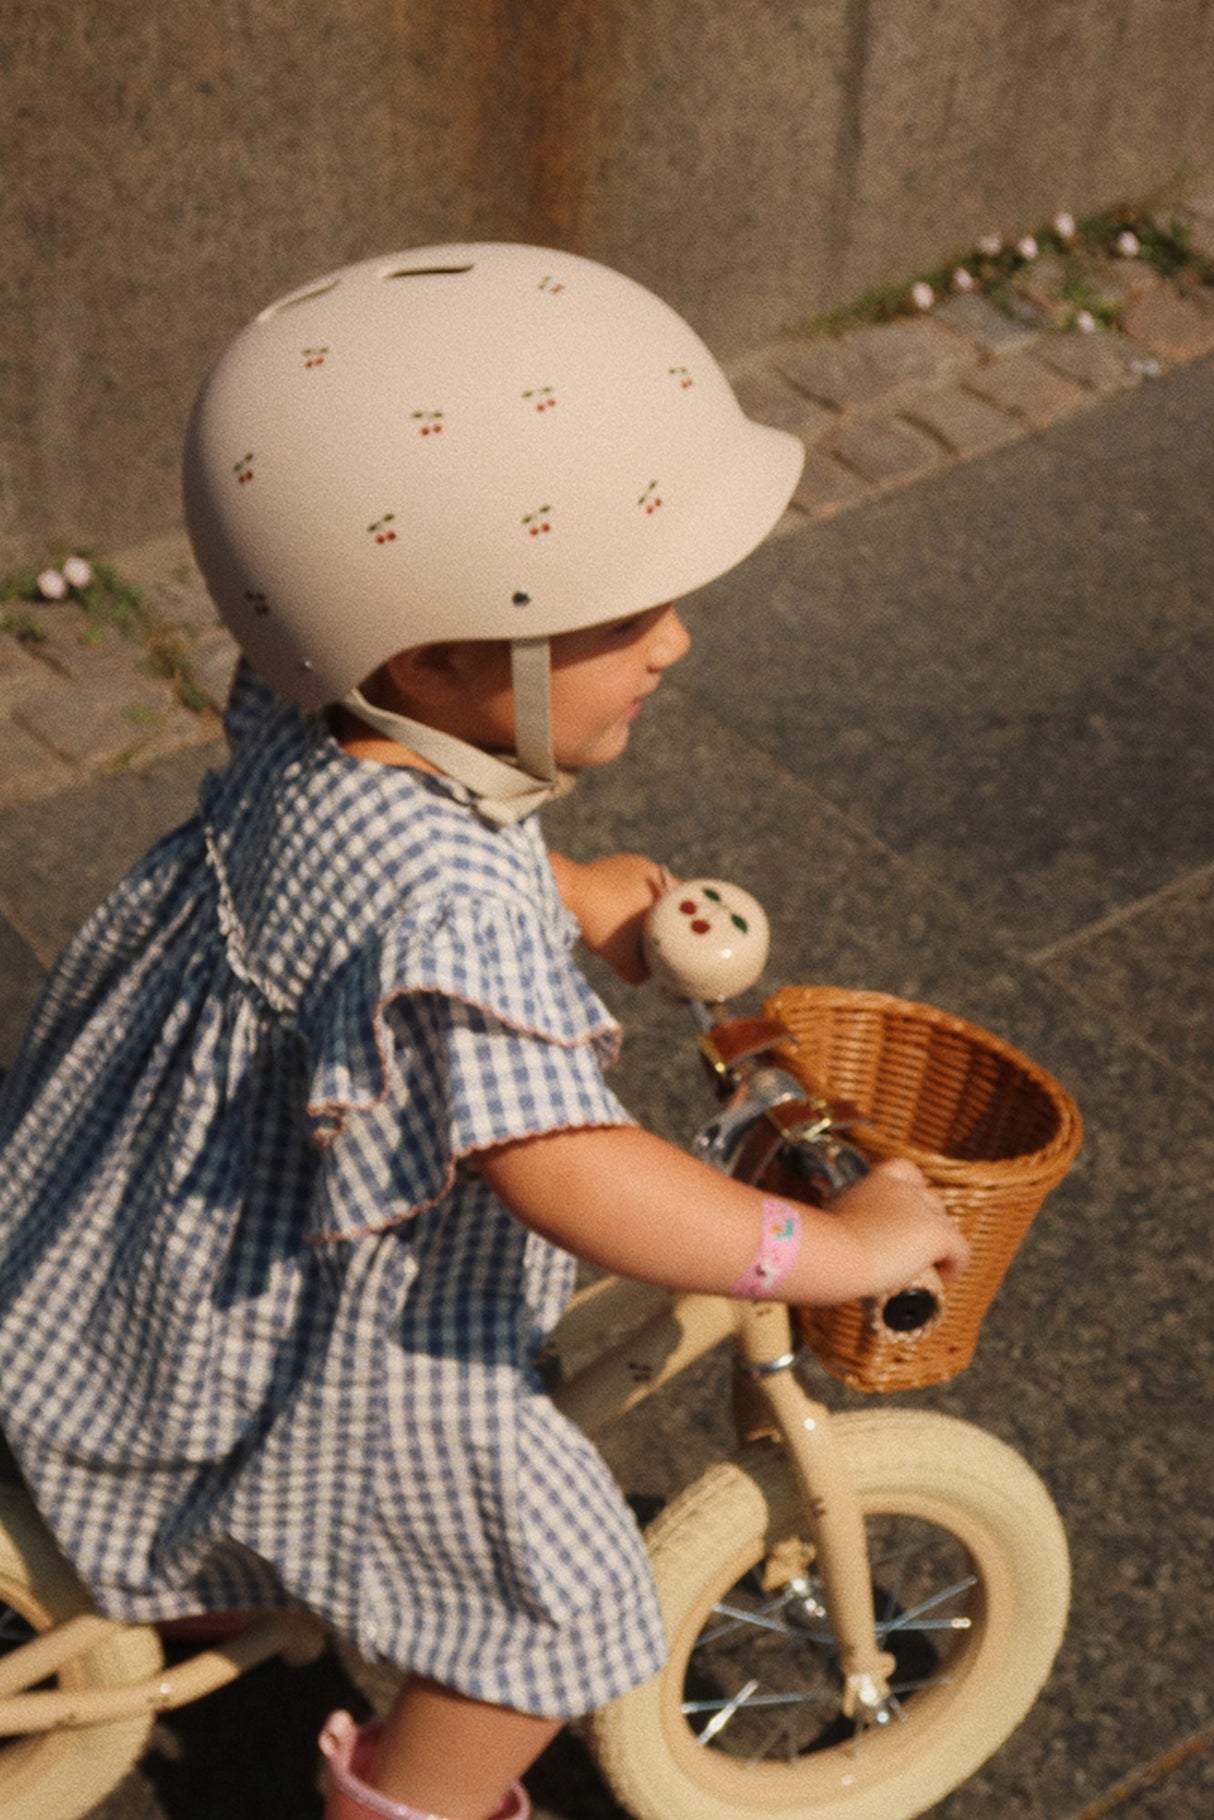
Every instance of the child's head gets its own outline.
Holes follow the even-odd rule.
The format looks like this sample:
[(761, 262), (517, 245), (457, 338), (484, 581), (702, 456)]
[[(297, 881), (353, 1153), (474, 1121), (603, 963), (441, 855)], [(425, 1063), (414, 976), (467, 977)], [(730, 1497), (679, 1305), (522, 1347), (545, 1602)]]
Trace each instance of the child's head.
[[(578, 256), (512, 244), (438, 246), (352, 265), (318, 280), (265, 309), (230, 345), (204, 386), (191, 421), (185, 454), (185, 510), (197, 558), (222, 615), (262, 679), (307, 709), (338, 702), (394, 658), (424, 648), (503, 640), (521, 724), (546, 688), (549, 639), (644, 616), (724, 573), (760, 543), (789, 500), (804, 456), (797, 438), (747, 420), (710, 351), (672, 309), (631, 280)], [(542, 759), (543, 736), (518, 725), (520, 759), (533, 770)]]

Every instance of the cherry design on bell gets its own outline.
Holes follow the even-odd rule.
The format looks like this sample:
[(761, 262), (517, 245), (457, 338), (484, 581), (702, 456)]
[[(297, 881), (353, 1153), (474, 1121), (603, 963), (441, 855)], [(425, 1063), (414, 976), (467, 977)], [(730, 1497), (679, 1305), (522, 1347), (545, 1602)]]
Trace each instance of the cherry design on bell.
[(368, 526), (368, 534), (373, 536), (377, 545), (385, 545), (397, 541), (397, 533), (392, 527), (395, 517), (394, 513), (390, 512)]
[(238, 460), (232, 468), (238, 484), (245, 485), (251, 482), (254, 478), (253, 462), (255, 458), (251, 451)]
[(668, 368), (669, 375), (677, 379), (681, 390), (691, 389), (695, 382), (689, 370), (685, 365)]
[(652, 480), (637, 502), (638, 506), (644, 510), (648, 516), (652, 514), (663, 505), (662, 497), (657, 493), (658, 481)]
[(537, 287), (540, 291), (552, 296), (561, 295), (566, 289), (564, 282), (556, 280), (550, 276), (545, 276)]
[(444, 412), (440, 411), (430, 411), (414, 410), (411, 414), (412, 419), (419, 424), (419, 432), (422, 437), (436, 436), (442, 432)]
[(549, 533), (552, 528), (548, 515), (553, 511), (552, 505), (542, 505), (535, 511), (523, 516), (522, 523), (527, 528), (529, 535), (533, 537)]
[(305, 370), (311, 370), (323, 366), (330, 350), (328, 346), (306, 348), (302, 350)]
[(646, 916), (643, 931), (643, 951), (651, 973), (660, 986), (683, 998), (719, 1004), (756, 984), (767, 959), (769, 936), (766, 918), (758, 901), (736, 886), (713, 879), (684, 881), (658, 899)]
[[(710, 912), (706, 914), (705, 909), (695, 898), (690, 897), (680, 900), (679, 912), (690, 919), (689, 927), (696, 934), (709, 933), (713, 927)], [(706, 885), (701, 888), (703, 897), (723, 912), (736, 930), (743, 934), (749, 934), (749, 923), (738, 911), (727, 906), (720, 891), (713, 886)]]
[(252, 590), (244, 590), (244, 600), (258, 618), (266, 616), (271, 612), (267, 596), (264, 592)]
[(523, 399), (529, 401), (535, 400), (534, 407), (536, 412), (542, 414), (554, 408), (557, 402), (553, 386), (543, 386), (526, 390), (522, 394)]

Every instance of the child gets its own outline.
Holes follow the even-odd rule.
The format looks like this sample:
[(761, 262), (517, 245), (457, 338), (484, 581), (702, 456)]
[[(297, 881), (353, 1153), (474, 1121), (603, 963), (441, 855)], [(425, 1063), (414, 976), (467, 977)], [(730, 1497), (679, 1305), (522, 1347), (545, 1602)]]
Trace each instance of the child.
[(933, 1263), (950, 1275), (966, 1248), (915, 1170), (893, 1164), (851, 1190), (837, 1217), (802, 1209), (772, 1250), (760, 1195), (638, 1129), (602, 1081), (617, 1031), (568, 956), (576, 934), (631, 981), (643, 977), (639, 923), (661, 886), (660, 867), (630, 854), (583, 866), (545, 855), (534, 810), (578, 773), (622, 754), (642, 704), (689, 643), (672, 600), (731, 568), (763, 538), (788, 501), (802, 458), (796, 439), (746, 420), (713, 358), (681, 319), (641, 287), (587, 260), (532, 248), (467, 244), (349, 266), (270, 307), (234, 341), (201, 393), (186, 444), (187, 519), (203, 574), (245, 653), (227, 713), (231, 762), (204, 782), (199, 815), (157, 846), (71, 944), (45, 992), (0, 1105), (0, 1377), (7, 1433), (45, 1517), (105, 1612), (137, 1621), (301, 1603), (409, 1678), (381, 1734), (329, 1723), (330, 1816), (523, 1817), (522, 1773), (562, 1724), (659, 1670), (665, 1642), (644, 1553), (626, 1506), (596, 1453), (543, 1396), (532, 1361), (572, 1287), (573, 1256), (659, 1284), (812, 1303), (891, 1289)]

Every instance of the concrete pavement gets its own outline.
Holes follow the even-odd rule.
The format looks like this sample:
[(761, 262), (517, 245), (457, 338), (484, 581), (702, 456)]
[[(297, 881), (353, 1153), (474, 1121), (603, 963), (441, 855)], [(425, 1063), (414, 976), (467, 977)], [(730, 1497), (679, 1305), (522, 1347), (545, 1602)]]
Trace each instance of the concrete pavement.
[[(998, 1030), (1056, 1072), (1081, 1103), (1088, 1135), (1080, 1163), (1043, 1212), (987, 1321), (975, 1363), (955, 1384), (900, 1400), (962, 1414), (1019, 1447), (1049, 1482), (1069, 1531), (1076, 1575), (1072, 1623), (1053, 1680), (1023, 1727), (977, 1778), (935, 1810), (937, 1820), (1097, 1820), (1205, 1820), (1214, 1794), (1214, 1683), (1209, 1672), (1214, 1404), (1209, 1183), (1214, 1173), (1214, 1030), (1208, 984), (1214, 952), (1214, 765), (1209, 706), (1214, 637), (1214, 360), (1197, 356), (1206, 318), (1186, 316), (1184, 349), (1138, 329), (1133, 346), (1069, 337), (1066, 358), (1118, 369), (1108, 383), (1073, 373), (1047, 406), (1061, 342), (1045, 334), (935, 371), (872, 385), (872, 362), (921, 362), (946, 334), (974, 348), (978, 318), (960, 330), (934, 319), (899, 331), (847, 341), (842, 374), (790, 379), (759, 359), (742, 376), (788, 410), (828, 413), (813, 452), (863, 484), (850, 498), (804, 497), (786, 532), (689, 609), (695, 648), (638, 725), (629, 759), (583, 784), (549, 816), (552, 841), (584, 855), (611, 845), (654, 851), (677, 869), (735, 876), (768, 904), (775, 932), (769, 984), (800, 978), (879, 987), (936, 1002)], [(103, 772), (85, 765), (0, 810), (0, 1031), (8, 1054), (41, 969), (71, 927), (151, 836), (187, 810), (198, 771), (215, 756), (214, 727), (203, 719), (170, 753)], [(319, 1714), (347, 1689), (329, 1659), (307, 1672), (271, 1669), (158, 1727), (154, 1748), (96, 1820), (316, 1820), (309, 1747)], [(725, 1444), (718, 1365), (712, 1362), (608, 1447), (630, 1492), (653, 1501)], [(685, 1137), (704, 1109), (681, 1018), (668, 1006), (606, 983), (633, 1032), (619, 1077), (622, 1095), (661, 1130)], [(573, 1737), (562, 1739), (531, 1777), (539, 1820), (622, 1820)], [(959, 426), (979, 398), (1013, 426), (987, 449), (946, 447), (928, 396)], [(934, 457), (912, 473), (860, 467), (865, 425), (875, 447), (924, 438)], [(1170, 294), (1147, 286), (1158, 313), (1172, 315)], [(824, 398), (829, 383), (868, 395)]]

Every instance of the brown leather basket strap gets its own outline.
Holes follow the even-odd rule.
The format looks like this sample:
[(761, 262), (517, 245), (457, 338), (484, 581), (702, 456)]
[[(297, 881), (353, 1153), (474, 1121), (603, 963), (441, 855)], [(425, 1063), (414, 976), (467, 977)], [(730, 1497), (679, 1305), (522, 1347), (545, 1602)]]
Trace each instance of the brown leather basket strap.
[(791, 1034), (783, 1023), (774, 1019), (751, 1017), (734, 1019), (717, 1025), (700, 1036), (700, 1048), (716, 1074), (725, 1074), (741, 1059), (764, 1052), (777, 1043), (792, 1042)]
[(755, 1120), (747, 1132), (739, 1148), (731, 1173), (738, 1180), (755, 1185), (762, 1185), (785, 1141), (783, 1134), (767, 1117), (761, 1116)]
[(830, 1110), (825, 1103), (815, 1100), (791, 1100), (768, 1108), (754, 1122), (742, 1143), (732, 1172), (737, 1179), (760, 1185), (783, 1147), (820, 1128), (829, 1126)]

